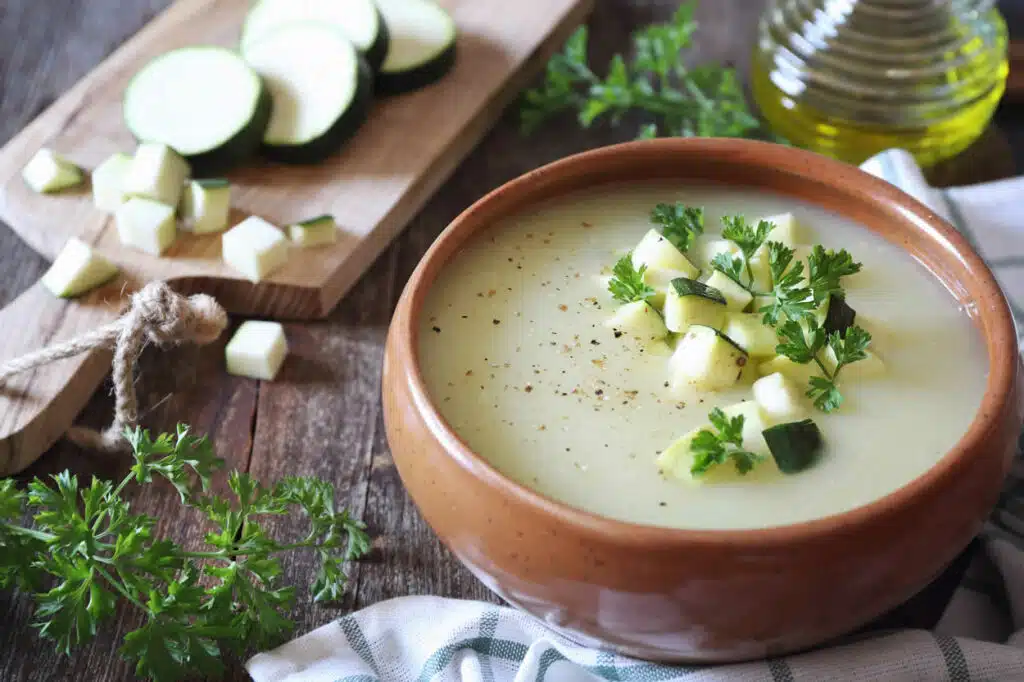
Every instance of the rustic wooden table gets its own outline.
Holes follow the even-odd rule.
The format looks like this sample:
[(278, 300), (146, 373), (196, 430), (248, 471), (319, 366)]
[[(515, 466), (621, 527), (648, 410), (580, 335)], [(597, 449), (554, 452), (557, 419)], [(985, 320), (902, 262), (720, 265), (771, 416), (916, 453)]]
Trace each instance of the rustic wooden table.
[[(350, 569), (351, 583), (343, 606), (329, 609), (300, 599), (293, 614), (301, 633), (351, 610), (400, 595), (423, 594), (495, 600), (438, 542), (406, 496), (389, 453), (382, 426), (379, 393), (382, 347), (391, 312), (403, 285), (423, 252), (448, 221), (482, 194), (518, 174), (566, 154), (627, 138), (629, 131), (581, 131), (570, 121), (553, 125), (526, 141), (518, 135), (515, 111), (509, 113), (325, 322), (287, 325), (292, 354), (277, 382), (263, 383), (228, 376), (222, 371), (222, 346), (169, 352), (147, 351), (137, 378), (145, 425), (157, 431), (183, 421), (211, 437), (228, 464), (266, 481), (287, 474), (317, 475), (335, 483), (340, 500), (366, 521), (375, 537), (373, 554)], [(6, 141), (67, 88), (166, 5), (168, 0), (121, 0), (113, 12), (85, 0), (54, 2), (3, 0), (0, 19), (0, 142)], [(115, 652), (125, 632), (136, 626), (135, 614), (124, 612), (90, 644), (69, 657), (60, 656), (32, 630), (30, 600), (8, 592), (0, 594), (0, 682), (66, 680), (101, 682), (133, 678)], [(700, 6), (699, 59), (745, 64), (761, 2), (718, 0)], [(625, 49), (632, 28), (667, 17), (677, 3), (652, 0), (601, 0), (591, 22), (594, 46), (600, 57)], [(1013, 172), (1011, 150), (1024, 154), (1024, 128), (1007, 112), (1000, 121), (1014, 143), (996, 132), (940, 175), (947, 183), (959, 178), (984, 179)], [(48, 264), (4, 228), (0, 230), (0, 305), (4, 305), (40, 276)], [(156, 487), (135, 498), (139, 510), (158, 517), (160, 529), (187, 544), (200, 542), (204, 531), (194, 516), (181, 514), (174, 491)], [(67, 468), (81, 474), (115, 476), (124, 466), (60, 443), (27, 474), (44, 475)], [(909, 606), (890, 616), (885, 623), (927, 626), (943, 606), (956, 571)], [(100, 390), (80, 419), (87, 424), (102, 426), (112, 414), (109, 390)], [(297, 555), (286, 560), (287, 581), (303, 587), (312, 581), (311, 566)], [(227, 679), (248, 680), (239, 662), (233, 661)], [(284, 517), (274, 523), (282, 531), (293, 522)]]

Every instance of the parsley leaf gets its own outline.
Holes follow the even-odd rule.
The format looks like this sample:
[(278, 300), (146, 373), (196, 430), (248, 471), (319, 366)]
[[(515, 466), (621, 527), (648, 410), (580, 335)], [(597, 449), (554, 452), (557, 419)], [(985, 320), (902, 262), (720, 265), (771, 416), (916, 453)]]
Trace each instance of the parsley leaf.
[(643, 280), (643, 276), (647, 269), (645, 265), (641, 265), (639, 269), (634, 268), (630, 254), (626, 254), (619, 259), (613, 267), (613, 277), (609, 280), (608, 289), (614, 299), (623, 303), (630, 303), (647, 299), (655, 293), (654, 289), (647, 285)]
[(740, 249), (747, 262), (766, 240), (770, 231), (774, 229), (775, 225), (768, 221), (762, 220), (752, 227), (743, 216), (723, 216), (722, 220), (723, 224), (722, 237), (735, 243)]
[(776, 352), (787, 357), (794, 362), (801, 364), (805, 364), (814, 360), (825, 344), (825, 334), (814, 319), (806, 319), (803, 324), (790, 318), (776, 328), (779, 343), (776, 348)]
[(744, 416), (740, 414), (730, 419), (720, 408), (715, 408), (708, 415), (713, 429), (704, 429), (698, 432), (690, 444), (693, 460), (690, 473), (699, 477), (715, 466), (724, 464), (731, 461), (741, 475), (748, 473), (763, 456), (742, 449)]
[(839, 281), (842, 277), (854, 274), (861, 270), (862, 264), (858, 262), (854, 262), (852, 256), (844, 249), (837, 252), (825, 249), (820, 245), (816, 245), (808, 257), (808, 273), (809, 285), (816, 306), (821, 304), (833, 294), (842, 296), (843, 290)]
[(717, 270), (731, 279), (743, 288), (747, 288), (747, 285), (743, 284), (743, 278), (745, 269), (743, 260), (739, 257), (730, 255), (729, 253), (722, 252), (717, 254), (712, 258), (711, 263), (712, 268)]
[(687, 206), (679, 201), (673, 204), (660, 203), (655, 206), (650, 215), (651, 222), (660, 226), (660, 232), (667, 240), (681, 252), (686, 252), (692, 245), (697, 236), (704, 232), (704, 209)]
[(523, 94), (520, 111), (523, 134), (530, 134), (552, 117), (567, 111), (575, 111), (581, 127), (588, 128), (603, 119), (616, 126), (629, 114), (640, 112), (646, 120), (639, 129), (638, 137), (676, 136), (729, 137), (766, 137), (760, 123), (750, 112), (738, 77), (733, 69), (711, 64), (688, 68), (681, 52), (690, 48), (697, 24), (693, 18), (695, 2), (681, 4), (670, 22), (653, 24), (635, 32), (632, 37), (632, 58), (614, 55), (603, 79), (587, 63), (587, 29), (583, 26), (570, 37), (563, 52), (553, 56), (547, 65), (544, 84)]
[[(144, 617), (142, 626), (126, 635), (119, 653), (134, 665), (138, 675), (162, 682), (220, 674), (222, 651), (241, 653), (252, 646), (264, 648), (280, 642), (294, 627), (287, 615), (295, 600), (296, 588), (282, 584), (281, 553), (301, 549), (314, 552), (320, 558), (321, 572), (312, 588), (315, 599), (338, 599), (345, 586), (344, 561), (365, 555), (370, 543), (363, 524), (335, 505), (333, 486), (317, 479), (293, 477), (268, 488), (245, 473), (233, 472), (227, 480), (228, 495), (209, 494), (212, 474), (223, 465), (205, 438), (194, 437), (183, 424), (175, 433), (152, 437), (141, 428), (126, 432), (136, 464), (119, 484), (94, 478), (87, 486), (67, 471), (46, 480), (34, 479), (22, 493), (10, 479), (0, 480), (0, 587), (16, 585), (32, 591), (36, 604), (34, 627), (64, 653), (97, 635), (103, 624), (113, 619), (119, 604), (137, 609)], [(164, 477), (176, 490), (183, 506), (192, 508), (212, 526), (204, 547), (186, 548), (156, 534), (157, 519), (132, 512), (130, 500), (122, 495), (128, 484), (147, 484)], [(308, 520), (308, 531), (297, 540), (277, 540), (263, 523), (263, 517), (289, 514), (300, 510)], [(24, 525), (24, 514), (31, 514), (31, 525)]]
[(794, 250), (780, 243), (769, 240), (767, 244), (769, 256), (769, 266), (773, 282), (772, 305), (764, 306), (757, 311), (763, 313), (763, 322), (774, 327), (781, 319), (796, 320), (812, 316), (815, 308), (809, 288), (804, 285), (803, 262), (793, 262)]

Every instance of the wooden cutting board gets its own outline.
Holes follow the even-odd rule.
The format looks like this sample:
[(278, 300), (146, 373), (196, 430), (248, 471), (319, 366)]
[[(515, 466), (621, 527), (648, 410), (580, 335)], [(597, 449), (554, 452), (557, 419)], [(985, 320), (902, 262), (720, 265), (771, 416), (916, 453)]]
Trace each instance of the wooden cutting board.
[[(313, 319), (326, 315), (385, 247), (425, 203), (590, 10), (592, 0), (439, 0), (453, 14), (459, 29), (456, 67), (440, 83), (417, 92), (378, 101), (368, 122), (342, 152), (322, 165), (298, 167), (255, 162), (232, 174), (234, 222), (254, 213), (278, 225), (325, 213), (334, 214), (344, 234), (335, 245), (315, 250), (293, 250), (289, 263), (267, 281), (253, 285), (220, 262), (220, 237), (184, 234), (160, 259), (120, 246), (111, 217), (94, 208), (89, 190), (53, 196), (36, 195), (21, 182), (20, 170), (41, 146), (50, 147), (89, 169), (116, 151), (131, 152), (135, 143), (121, 121), (121, 97), (127, 81), (147, 60), (169, 49), (192, 44), (237, 45), (242, 20), (250, 3), (246, 0), (179, 0), (145, 27), (0, 150), (0, 217), (30, 246), (51, 260), (71, 235), (81, 238), (122, 267), (124, 277), (76, 301), (58, 300), (37, 284), (0, 312), (0, 362), (78, 334), (116, 318), (124, 295), (151, 280), (164, 279), (183, 291), (212, 293), (231, 313), (285, 319)], [(20, 375), (0, 386), (0, 476), (28, 467), (65, 432), (109, 369), (109, 353), (93, 352)]]

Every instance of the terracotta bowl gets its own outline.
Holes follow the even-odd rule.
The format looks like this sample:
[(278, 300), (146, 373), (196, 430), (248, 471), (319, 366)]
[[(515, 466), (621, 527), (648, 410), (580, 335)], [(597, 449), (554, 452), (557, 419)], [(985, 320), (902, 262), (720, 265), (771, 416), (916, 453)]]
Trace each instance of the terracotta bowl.
[[(383, 381), (386, 430), (396, 463), (407, 490), (434, 531), (466, 566), (499, 596), (574, 639), (650, 660), (726, 662), (776, 655), (813, 646), (854, 629), (903, 602), (933, 579), (971, 541), (996, 501), (1022, 425), (1021, 373), (1011, 313), (991, 272), (957, 232), (927, 208), (890, 185), (853, 167), (810, 153), (765, 143), (717, 139), (660, 139), (598, 149), (555, 162), (512, 181), (484, 197), (455, 219), (426, 253), (403, 292), (388, 335)], [(469, 448), (438, 413), (424, 384), (417, 360), (418, 315), (437, 275), (467, 242), (526, 205), (603, 183), (657, 179), (756, 188), (804, 200), (847, 217), (914, 254), (970, 311), (987, 348), (990, 375), (977, 417), (958, 443), (922, 476), (884, 498), (848, 512), (800, 524), (760, 530), (722, 531), (676, 530), (630, 524), (593, 515), (546, 498), (505, 477)]]

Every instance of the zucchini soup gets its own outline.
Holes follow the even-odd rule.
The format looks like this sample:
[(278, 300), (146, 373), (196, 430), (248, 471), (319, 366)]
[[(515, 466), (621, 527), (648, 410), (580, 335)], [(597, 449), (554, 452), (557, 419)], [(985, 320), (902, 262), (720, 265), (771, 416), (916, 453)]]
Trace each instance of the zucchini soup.
[(597, 188), (532, 207), (478, 235), (442, 269), (422, 308), (417, 351), (426, 386), (441, 415), (466, 444), (503, 474), (544, 495), (595, 514), (639, 524), (692, 529), (752, 529), (795, 523), (843, 512), (886, 495), (925, 472), (959, 439), (977, 413), (988, 372), (982, 341), (962, 307), (933, 275), (896, 246), (847, 220), (809, 204), (757, 191), (648, 184)]

